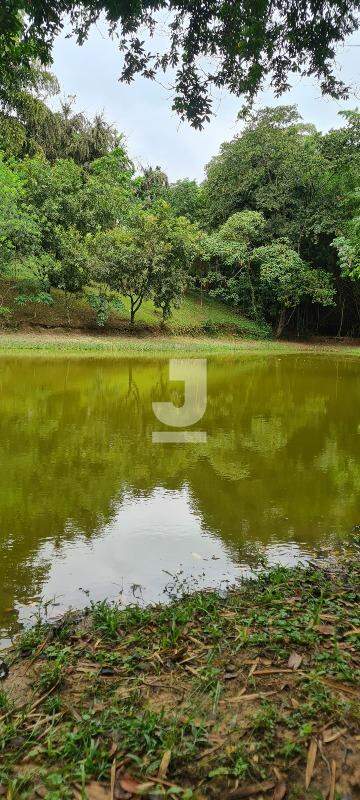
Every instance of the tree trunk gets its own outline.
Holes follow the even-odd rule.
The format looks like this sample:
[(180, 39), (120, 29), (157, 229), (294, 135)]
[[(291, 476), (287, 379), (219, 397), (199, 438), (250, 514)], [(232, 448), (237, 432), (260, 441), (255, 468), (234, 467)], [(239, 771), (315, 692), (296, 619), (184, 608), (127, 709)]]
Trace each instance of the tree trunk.
[(130, 324), (133, 325), (135, 319), (135, 315), (141, 306), (142, 304), (143, 299), (141, 296), (134, 299), (131, 296), (130, 299), (131, 306), (130, 313)]
[(257, 309), (256, 302), (255, 293), (253, 285), (251, 278), (251, 274), (249, 266), (248, 269), (248, 276), (252, 305), (254, 317), (256, 320), (257, 316)]
[(344, 316), (345, 301), (344, 297), (342, 300), (342, 304), (341, 315), (340, 323), (337, 335), (337, 338), (340, 338), (342, 333), (343, 320)]
[[(69, 297), (67, 292), (65, 292), (65, 304), (67, 320), (69, 328), (71, 328), (71, 322), (69, 304)], [(35, 318), (36, 316), (36, 311), (35, 313)]]
[(283, 332), (285, 326), (286, 318), (286, 309), (283, 307), (280, 312), (276, 333), (276, 338), (280, 338)]
[(133, 325), (134, 325), (135, 313), (135, 306), (134, 302), (131, 297), (130, 319), (130, 324)]

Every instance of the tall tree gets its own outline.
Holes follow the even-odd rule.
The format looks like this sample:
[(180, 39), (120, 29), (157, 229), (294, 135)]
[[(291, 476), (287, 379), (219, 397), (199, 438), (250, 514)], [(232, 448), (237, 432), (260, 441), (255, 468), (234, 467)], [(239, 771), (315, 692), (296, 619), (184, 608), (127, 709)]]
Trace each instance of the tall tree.
[(45, 101), (60, 90), (56, 80), (50, 73), (33, 67), (33, 84), (13, 92), (3, 99), (0, 93), (0, 148), (8, 156), (14, 155), (21, 158), (27, 155), (42, 154), (53, 163), (58, 158), (71, 157), (77, 164), (86, 164), (107, 154), (123, 144), (123, 137), (99, 113), (91, 121), (82, 113), (73, 111), (73, 101), (62, 102), (58, 111), (51, 110)]
[(138, 178), (137, 189), (137, 193), (142, 202), (149, 207), (155, 201), (166, 198), (169, 182), (166, 174), (159, 165), (154, 168), (150, 167), (143, 169), (142, 175)]
[(321, 176), (326, 166), (318, 146), (318, 136), (314, 128), (302, 122), (295, 106), (280, 106), (273, 108), (265, 108), (247, 117), (244, 130), (231, 141), (222, 145), (219, 153), (207, 166), (207, 178), (204, 185), (204, 200), (208, 225), (212, 228), (224, 223), (228, 216), (245, 208), (263, 212), (275, 236), (287, 236), (298, 249), (305, 237), (315, 208), (318, 213), (321, 182)]

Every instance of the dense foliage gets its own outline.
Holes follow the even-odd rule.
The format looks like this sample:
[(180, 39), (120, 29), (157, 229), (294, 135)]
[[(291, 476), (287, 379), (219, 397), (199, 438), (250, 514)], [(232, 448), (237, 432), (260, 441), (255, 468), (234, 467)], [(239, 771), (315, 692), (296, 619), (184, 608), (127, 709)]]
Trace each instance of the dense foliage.
[[(211, 233), (212, 247), (217, 248), (217, 295), (243, 307), (247, 304), (272, 320), (277, 313), (280, 330), (289, 319), (299, 332), (309, 329), (323, 332), (359, 334), (359, 285), (360, 117), (359, 111), (343, 112), (343, 126), (324, 135), (301, 121), (295, 107), (280, 107), (266, 108), (249, 116), (241, 134), (222, 145), (219, 153), (207, 166), (207, 177), (202, 187), (203, 225)], [(240, 253), (236, 254), (228, 228), (230, 220), (245, 214), (248, 221), (254, 220), (251, 247), (257, 243), (262, 246), (241, 262), (247, 267), (239, 271)], [(263, 225), (254, 229), (256, 217), (250, 214), (262, 215)], [(251, 282), (257, 296), (249, 299)], [(293, 299), (288, 296), (289, 281), (292, 285)], [(249, 248), (249, 233), (246, 241)]]
[(96, 312), (98, 324), (105, 325), (111, 309), (124, 310), (124, 298), (130, 308), (131, 324), (144, 301), (151, 299), (164, 324), (189, 286), (226, 303), (259, 324), (271, 324), (278, 336), (286, 329), (354, 334), (359, 332), (360, 306), (360, 114), (356, 111), (344, 113), (343, 126), (322, 136), (314, 127), (304, 124), (293, 107), (266, 108), (248, 115), (241, 133), (223, 146), (208, 166), (203, 186), (185, 178), (171, 185), (161, 167), (149, 167), (137, 175), (121, 135), (99, 116), (92, 122), (65, 104), (55, 113), (46, 104), (44, 96), (57, 89), (54, 77), (33, 66), (22, 87), (0, 110), (0, 313), (5, 322), (11, 315), (11, 302), (53, 303), (52, 289), (61, 289), (69, 304), (71, 295), (85, 299)]
[[(87, 37), (90, 29), (101, 17), (106, 19), (110, 32), (116, 34), (120, 50), (124, 53), (122, 79), (129, 82), (138, 74), (154, 79), (159, 71), (174, 70), (175, 95), (172, 107), (195, 126), (200, 128), (211, 112), (211, 87), (225, 86), (232, 92), (252, 100), (268, 77), (278, 96), (289, 87), (289, 75), (296, 73), (317, 77), (323, 92), (335, 97), (346, 96), (346, 87), (334, 74), (335, 46), (358, 27), (359, 0), (326, 0), (320, 4), (308, 0), (285, 0), (253, 2), (245, 0), (220, 0), (204, 3), (198, 0), (130, 0), (121, 3), (110, 0), (46, 0), (4, 0), (0, 8), (0, 93), (4, 99), (20, 86), (31, 70), (31, 60), (37, 58), (44, 64), (50, 64), (53, 41), (67, 22), (80, 45)], [(158, 27), (169, 35), (160, 53), (151, 38)], [(151, 35), (144, 41), (144, 30)]]

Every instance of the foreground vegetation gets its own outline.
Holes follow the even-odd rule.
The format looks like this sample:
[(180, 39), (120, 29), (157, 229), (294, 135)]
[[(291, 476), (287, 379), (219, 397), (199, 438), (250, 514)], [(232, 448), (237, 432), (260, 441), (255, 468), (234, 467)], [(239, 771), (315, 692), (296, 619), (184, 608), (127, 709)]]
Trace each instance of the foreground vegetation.
[(150, 608), (129, 607), (123, 611), (105, 601), (92, 606), (84, 617), (72, 613), (54, 624), (39, 622), (20, 637), (8, 654), (10, 672), (0, 696), (0, 793), (9, 798), (45, 797), (52, 800), (148, 797), (213, 798), (269, 797), (276, 798), (357, 798), (360, 787), (359, 757), (360, 737), (359, 647), (360, 613), (358, 544), (354, 541), (355, 552), (344, 548), (339, 560), (293, 569), (275, 567), (222, 598), (216, 593), (205, 592), (173, 600), (169, 605)]

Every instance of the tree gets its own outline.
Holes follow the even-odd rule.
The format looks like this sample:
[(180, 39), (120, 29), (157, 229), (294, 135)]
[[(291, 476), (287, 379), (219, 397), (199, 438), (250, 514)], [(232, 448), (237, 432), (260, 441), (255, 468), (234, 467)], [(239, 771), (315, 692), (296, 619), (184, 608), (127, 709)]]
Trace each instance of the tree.
[[(135, 201), (134, 192), (131, 186), (131, 166), (123, 149), (118, 148), (110, 154), (94, 161), (85, 169), (70, 159), (63, 159), (51, 164), (42, 157), (28, 158), (21, 162), (11, 161), (8, 166), (4, 161), (0, 162), (0, 206), (3, 274), (6, 248), (6, 274), (24, 286), (26, 280), (32, 300), (35, 296), (35, 283), (44, 298), (51, 287), (63, 290), (66, 296), (81, 293), (87, 284), (89, 271), (89, 257), (85, 235), (112, 227), (128, 216), (129, 208)], [(30, 292), (30, 279), (32, 275), (34, 286)], [(22, 288), (21, 295), (24, 301), (26, 295)]]
[[(27, 75), (33, 59), (37, 58), (44, 64), (50, 64), (53, 41), (67, 22), (81, 45), (87, 37), (90, 29), (104, 14), (110, 31), (118, 34), (120, 49), (125, 54), (121, 78), (129, 83), (138, 74), (154, 79), (159, 71), (175, 68), (175, 93), (173, 108), (196, 127), (201, 127), (210, 116), (212, 104), (211, 93), (213, 87), (224, 87), (251, 102), (268, 77), (277, 96), (289, 88), (289, 77), (292, 73), (316, 77), (323, 93), (335, 97), (346, 96), (347, 88), (334, 74), (334, 60), (336, 45), (359, 27), (358, 0), (327, 0), (319, 6), (308, 0), (279, 0), (275, 5), (269, 0), (251, 4), (245, 0), (221, 0), (204, 4), (198, 0), (148, 0), (140, 4), (135, 0), (117, 4), (109, 0), (53, 0), (46, 3), (41, 0), (7, 2), (0, 8), (0, 73), (2, 77), (2, 94), (6, 95)], [(164, 26), (164, 20), (159, 11), (165, 12), (170, 40), (162, 53), (154, 52), (142, 36), (145, 27), (152, 35), (157, 26)]]
[(59, 225), (65, 227), (74, 226), (83, 234), (95, 232), (99, 228), (103, 229), (112, 227), (127, 215), (129, 207), (136, 197), (132, 182), (132, 167), (123, 148), (118, 148), (111, 153), (94, 161), (85, 168), (75, 163), (73, 159), (58, 159), (53, 165), (42, 157), (26, 159), (18, 164), (17, 169), (22, 176), (27, 203), (41, 219), (45, 249), (51, 246), (53, 226)]
[(138, 178), (137, 187), (137, 195), (148, 208), (155, 202), (166, 197), (169, 183), (166, 173), (159, 166), (154, 167), (148, 167), (143, 170), (143, 174)]
[[(288, 244), (281, 242), (274, 242), (269, 245), (259, 247), (252, 252), (252, 262), (260, 267), (260, 283), (271, 304), (276, 304), (278, 311), (278, 318), (276, 334), (279, 338), (289, 321), (296, 307), (307, 297), (313, 302), (325, 306), (333, 305), (334, 289), (331, 282), (331, 276), (323, 270), (313, 269), (301, 259), (299, 255)], [(287, 318), (287, 311), (291, 312)]]
[[(150, 296), (153, 261), (156, 252), (146, 253), (143, 247), (144, 242), (136, 229), (120, 226), (111, 230), (99, 233), (95, 237), (93, 242), (94, 254), (92, 276), (96, 283), (103, 287), (119, 293), (130, 300), (130, 323), (134, 324), (136, 314), (145, 299)], [(161, 258), (161, 253), (156, 256)]]
[(0, 316), (5, 317), (11, 313), (8, 303), (15, 287), (17, 291), (17, 299), (24, 302), (26, 298), (36, 301), (43, 302), (49, 300), (48, 289), (49, 285), (48, 280), (49, 261), (41, 249), (41, 232), (39, 221), (25, 204), (25, 194), (22, 180), (19, 175), (9, 168), (0, 157), (0, 277), (1, 281)]
[(174, 183), (169, 186), (166, 198), (175, 214), (179, 216), (185, 216), (192, 222), (201, 222), (203, 213), (203, 191), (194, 180), (184, 179)]
[(326, 170), (326, 162), (320, 151), (317, 134), (313, 126), (304, 125), (295, 106), (280, 106), (275, 108), (265, 108), (247, 116), (244, 130), (231, 141), (222, 145), (219, 154), (213, 158), (207, 168), (207, 178), (204, 184), (205, 221), (211, 229), (223, 224), (230, 215), (244, 209), (256, 210), (264, 214), (274, 237), (287, 237), (297, 249), (304, 242), (315, 211), (319, 213), (321, 206), (322, 176)]
[(161, 203), (156, 210), (160, 238), (170, 245), (164, 258), (158, 265), (153, 277), (153, 290), (152, 294), (154, 305), (162, 311), (163, 321), (171, 316), (172, 308), (179, 306), (182, 297), (189, 282), (189, 276), (192, 265), (202, 255), (202, 233), (198, 227), (192, 223), (185, 217), (174, 215), (167, 204)]
[(0, 147), (8, 156), (12, 155), (21, 158), (27, 155), (44, 155), (51, 163), (60, 158), (71, 158), (78, 164), (86, 164), (109, 153), (117, 147), (122, 146), (122, 136), (99, 113), (90, 121), (82, 112), (74, 112), (72, 101), (62, 102), (59, 111), (52, 111), (44, 100), (60, 91), (56, 78), (49, 73), (39, 70), (38, 82), (33, 92), (26, 87), (13, 93), (2, 101), (0, 92)]
[(191, 258), (193, 244), (199, 235), (187, 220), (173, 217), (167, 204), (161, 202), (151, 211), (135, 208), (126, 223), (111, 230), (96, 234), (92, 242), (94, 253), (92, 275), (94, 282), (100, 285), (99, 294), (102, 286), (128, 298), (130, 302), (130, 324), (134, 323), (136, 314), (145, 299), (152, 297), (156, 306), (161, 308), (164, 320), (170, 315), (172, 305), (177, 303), (186, 285), (186, 267)]
[[(341, 273), (344, 278), (349, 278), (356, 282), (360, 280), (360, 216), (359, 214), (352, 219), (346, 224), (345, 234), (334, 239), (332, 244), (338, 251)], [(355, 195), (360, 206), (360, 188)]]
[(266, 223), (264, 217), (260, 212), (252, 211), (243, 211), (234, 214), (216, 231), (204, 240), (204, 257), (210, 264), (210, 269), (206, 279), (212, 296), (216, 296), (233, 305), (248, 311), (250, 306), (252, 316), (257, 317), (259, 313), (259, 308), (256, 289), (252, 272), (252, 249), (263, 237)]
[(268, 240), (284, 239), (313, 269), (325, 269), (331, 274), (336, 290), (336, 303), (333, 310), (324, 312), (306, 299), (302, 305), (301, 314), (296, 314), (296, 324), (304, 330), (308, 328), (338, 333), (345, 326), (350, 333), (358, 328), (359, 284), (348, 279), (340, 269), (335, 249), (330, 246), (336, 237), (346, 236), (348, 222), (357, 215), (356, 204), (356, 187), (360, 186), (360, 114), (356, 111), (343, 113), (344, 124), (341, 128), (322, 134), (302, 122), (295, 107), (265, 108), (247, 116), (244, 130), (230, 142), (223, 144), (218, 155), (209, 164), (203, 189), (206, 224), (209, 229), (218, 228), (231, 214), (247, 209), (262, 212), (266, 220)]
[(53, 232), (52, 253), (54, 260), (54, 266), (50, 276), (50, 282), (53, 287), (61, 289), (67, 294), (76, 294), (81, 292), (88, 281), (89, 273), (89, 255), (85, 239), (75, 226), (70, 226), (66, 228), (59, 226), (55, 226)]
[(321, 184), (322, 203), (316, 216), (314, 227), (317, 234), (321, 233), (326, 236), (326, 246), (328, 247), (333, 237), (339, 235), (346, 227), (348, 222), (358, 213), (359, 205), (359, 195), (357, 190), (360, 186), (360, 114), (359, 110), (339, 112), (345, 123), (339, 128), (331, 130), (319, 139), (319, 144), (325, 167)]

